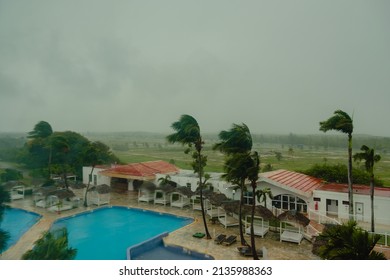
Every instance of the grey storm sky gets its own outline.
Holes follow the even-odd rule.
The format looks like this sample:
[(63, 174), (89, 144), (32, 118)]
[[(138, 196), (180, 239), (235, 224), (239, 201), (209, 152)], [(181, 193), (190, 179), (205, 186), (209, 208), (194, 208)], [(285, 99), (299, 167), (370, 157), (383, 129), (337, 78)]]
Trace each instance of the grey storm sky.
[(323, 1), (246, 1), (212, 0), (88, 1), (26, 1), (0, 0), (0, 132), (28, 132), (39, 121), (44, 120), (50, 123), (55, 131), (71, 130), (76, 132), (95, 131), (136, 131), (171, 132), (170, 125), (183, 114), (190, 114), (197, 119), (203, 132), (218, 132), (223, 129), (229, 129), (232, 123), (246, 123), (253, 133), (319, 133), (319, 122), (328, 118), (339, 108), (354, 116), (355, 132), (390, 137), (390, 130), (387, 126), (390, 102), (390, 1), (329, 0)]

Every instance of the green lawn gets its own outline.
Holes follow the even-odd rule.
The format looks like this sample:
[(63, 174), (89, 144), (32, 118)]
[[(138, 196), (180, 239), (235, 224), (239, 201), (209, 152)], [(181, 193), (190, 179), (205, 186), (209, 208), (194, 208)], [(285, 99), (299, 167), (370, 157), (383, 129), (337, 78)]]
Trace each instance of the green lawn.
[[(257, 144), (254, 148), (261, 153), (261, 166), (268, 164), (272, 165), (273, 169), (285, 169), (295, 171), (299, 171), (307, 169), (316, 163), (321, 164), (325, 162), (330, 164), (334, 164), (338, 163), (347, 164), (347, 151), (342, 149), (327, 150), (323, 149), (297, 148), (289, 151), (289, 147), (274, 144), (262, 145)], [(178, 167), (184, 169), (190, 169), (191, 156), (184, 153), (184, 147), (177, 145), (159, 145), (151, 144), (147, 147), (132, 147), (126, 151), (113, 151), (123, 163), (129, 163), (154, 160), (162, 160), (174, 163)], [(224, 158), (222, 154), (212, 150), (210, 146), (206, 146), (204, 152), (208, 157), (208, 163), (206, 171), (211, 172), (223, 172), (223, 164)], [(376, 176), (384, 181), (385, 186), (390, 186), (390, 155), (382, 155), (382, 159), (375, 167), (375, 172)], [(282, 155), (282, 159), (278, 161), (274, 153), (279, 151)], [(355, 168), (359, 163), (353, 162)], [(364, 164), (360, 163), (360, 167)]]

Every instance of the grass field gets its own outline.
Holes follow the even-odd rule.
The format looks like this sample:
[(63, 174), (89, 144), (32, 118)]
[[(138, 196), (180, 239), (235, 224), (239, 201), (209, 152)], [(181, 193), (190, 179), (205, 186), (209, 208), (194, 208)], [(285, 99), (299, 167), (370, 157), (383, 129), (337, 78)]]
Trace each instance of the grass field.
[[(292, 148), (276, 144), (255, 144), (254, 149), (260, 153), (261, 159), (261, 165), (262, 169), (266, 164), (271, 164), (273, 169), (285, 169), (293, 171), (299, 171), (307, 169), (316, 163), (320, 164), (325, 163), (334, 164), (338, 163), (347, 164), (347, 149), (317, 149), (302, 147)], [(119, 151), (115, 150), (114, 153), (119, 157), (122, 162), (127, 163), (155, 160), (164, 160), (173, 163), (180, 168), (185, 169), (191, 169), (191, 156), (184, 153), (184, 148), (180, 145), (169, 145), (165, 143), (155, 143), (157, 142), (130, 147), (127, 151)], [(208, 156), (208, 163), (206, 169), (209, 172), (223, 172), (223, 168), (224, 156), (220, 153), (212, 150), (210, 145), (205, 147), (204, 153)], [(390, 155), (382, 155), (382, 160), (375, 165), (375, 175), (383, 181), (385, 186), (390, 186)], [(275, 155), (275, 152), (280, 152), (282, 156), (282, 160), (278, 160)], [(364, 163), (353, 162), (355, 167), (364, 165)]]

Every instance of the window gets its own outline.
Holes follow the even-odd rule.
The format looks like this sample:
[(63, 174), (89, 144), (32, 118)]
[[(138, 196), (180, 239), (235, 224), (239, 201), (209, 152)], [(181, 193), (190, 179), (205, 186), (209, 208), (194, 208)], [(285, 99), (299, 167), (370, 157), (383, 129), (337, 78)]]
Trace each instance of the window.
[(248, 205), (252, 205), (253, 201), (253, 192), (245, 192), (243, 196), (243, 203)]
[(307, 212), (307, 203), (303, 200), (297, 196), (284, 194), (284, 195), (276, 195), (272, 201), (272, 206), (283, 210), (296, 210), (302, 212)]

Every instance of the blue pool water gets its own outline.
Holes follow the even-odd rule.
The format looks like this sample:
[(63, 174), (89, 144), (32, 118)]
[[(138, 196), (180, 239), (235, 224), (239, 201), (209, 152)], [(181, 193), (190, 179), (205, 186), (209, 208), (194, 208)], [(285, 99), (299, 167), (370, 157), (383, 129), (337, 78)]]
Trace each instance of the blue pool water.
[(4, 212), (3, 219), (0, 224), (0, 228), (5, 231), (9, 233), (10, 237), (8, 240), (4, 251), (16, 243), (23, 234), (28, 230), (39, 220), (41, 216), (35, 213), (29, 212), (21, 209), (13, 208), (6, 208)]
[(182, 227), (194, 221), (189, 218), (176, 217), (176, 216), (149, 211), (120, 207), (113, 207), (111, 208), (102, 208), (89, 212), (80, 214), (73, 217), (59, 219), (53, 225), (52, 229), (66, 227), (69, 235), (69, 246), (78, 249), (76, 259), (81, 260), (126, 260), (126, 251), (128, 247), (142, 242), (166, 231), (170, 232)]
[(166, 232), (161, 234), (143, 242), (128, 248), (127, 251), (127, 258), (131, 260), (211, 260), (215, 259), (212, 256), (189, 250), (180, 246), (170, 245), (165, 244), (163, 238), (169, 234)]

